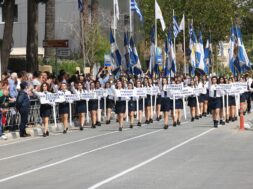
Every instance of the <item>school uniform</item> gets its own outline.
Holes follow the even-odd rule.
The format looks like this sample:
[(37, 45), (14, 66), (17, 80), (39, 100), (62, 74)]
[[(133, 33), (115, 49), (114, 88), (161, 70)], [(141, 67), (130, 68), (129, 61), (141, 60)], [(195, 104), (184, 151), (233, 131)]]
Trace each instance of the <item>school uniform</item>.
[(211, 109), (211, 110), (220, 109), (222, 107), (221, 98), (221, 94), (220, 90), (217, 90), (217, 85), (211, 85), (209, 89), (210, 104), (209, 105)]
[[(52, 105), (48, 104), (41, 104), (40, 107), (40, 117), (44, 118), (45, 117), (50, 117), (52, 114)], [(45, 94), (45, 95), (50, 94), (52, 93), (48, 92), (41, 92)]]
[(166, 88), (168, 87), (164, 86), (163, 85), (163, 89), (161, 93), (161, 111), (164, 112), (169, 112), (171, 108), (171, 100), (170, 100), (168, 92), (167, 93)]
[(116, 114), (125, 113), (126, 111), (126, 98), (122, 97), (117, 97), (119, 93), (120, 90), (116, 89), (115, 88), (115, 92), (116, 96), (115, 99), (116, 103), (115, 108), (115, 112)]
[[(76, 113), (79, 113), (77, 114), (82, 113), (87, 113), (87, 109), (86, 100), (80, 99), (82, 100), (76, 101)], [(77, 94), (81, 95), (82, 94), (86, 92), (83, 90), (76, 90), (76, 94)]]
[[(94, 99), (89, 99), (88, 106), (89, 111), (97, 111), (98, 109), (98, 100), (96, 96), (95, 95)], [(87, 92), (95, 92), (95, 90), (90, 90)]]
[[(196, 97), (195, 95), (192, 95), (188, 97), (188, 105), (190, 108), (195, 107), (197, 106), (197, 102)], [(193, 87), (192, 87), (190, 88), (195, 88)]]
[(113, 109), (115, 105), (114, 96), (112, 94), (112, 90), (110, 87), (109, 89), (105, 89), (107, 90), (109, 95), (107, 95), (106, 100), (106, 108), (109, 109)]
[[(69, 114), (69, 103), (65, 101), (61, 103), (59, 103), (59, 113), (60, 115), (65, 114)], [(71, 92), (67, 90), (65, 91), (61, 91), (57, 92), (65, 95), (70, 95), (71, 93)]]

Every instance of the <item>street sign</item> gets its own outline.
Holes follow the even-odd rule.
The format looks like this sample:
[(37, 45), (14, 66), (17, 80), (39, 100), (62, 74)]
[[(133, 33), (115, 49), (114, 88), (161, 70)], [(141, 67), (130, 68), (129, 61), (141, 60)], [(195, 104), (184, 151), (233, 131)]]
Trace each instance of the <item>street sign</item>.
[(70, 49), (68, 48), (57, 48), (57, 57), (64, 57), (62, 58), (70, 57)]
[(43, 46), (44, 48), (48, 47), (55, 48), (68, 48), (69, 46), (69, 40), (43, 40)]

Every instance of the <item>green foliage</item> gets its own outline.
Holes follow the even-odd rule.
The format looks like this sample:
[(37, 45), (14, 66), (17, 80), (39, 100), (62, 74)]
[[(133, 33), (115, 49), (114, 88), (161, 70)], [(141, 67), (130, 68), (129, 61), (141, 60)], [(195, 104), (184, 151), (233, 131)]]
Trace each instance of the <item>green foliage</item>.
[(98, 36), (98, 43), (96, 49), (97, 49), (95, 53), (95, 57), (94, 58), (95, 62), (99, 62), (102, 66), (104, 62), (104, 54), (110, 53), (110, 44), (108, 39), (101, 35), (101, 32)]

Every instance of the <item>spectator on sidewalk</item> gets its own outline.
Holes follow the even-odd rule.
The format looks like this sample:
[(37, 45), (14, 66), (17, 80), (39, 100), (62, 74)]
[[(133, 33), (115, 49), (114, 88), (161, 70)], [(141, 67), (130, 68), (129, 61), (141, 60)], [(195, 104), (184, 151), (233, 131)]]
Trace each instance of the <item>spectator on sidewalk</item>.
[(19, 125), (20, 133), (20, 137), (26, 137), (30, 136), (30, 135), (26, 133), (26, 126), (28, 122), (28, 117), (30, 106), (30, 102), (28, 94), (28, 86), (27, 82), (23, 81), (22, 83), (21, 81), (20, 88), (21, 90), (19, 92), (16, 101), (16, 107), (19, 112), (20, 112), (21, 118), (20, 127)]

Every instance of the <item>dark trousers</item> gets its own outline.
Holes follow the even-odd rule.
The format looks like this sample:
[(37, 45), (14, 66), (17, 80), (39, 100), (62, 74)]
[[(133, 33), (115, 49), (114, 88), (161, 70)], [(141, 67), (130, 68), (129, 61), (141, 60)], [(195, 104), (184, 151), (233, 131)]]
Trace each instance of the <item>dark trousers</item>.
[(20, 135), (24, 135), (26, 133), (25, 129), (28, 122), (28, 116), (29, 110), (27, 109), (22, 109), (18, 112), (20, 112), (21, 120), (19, 128), (20, 132)]

